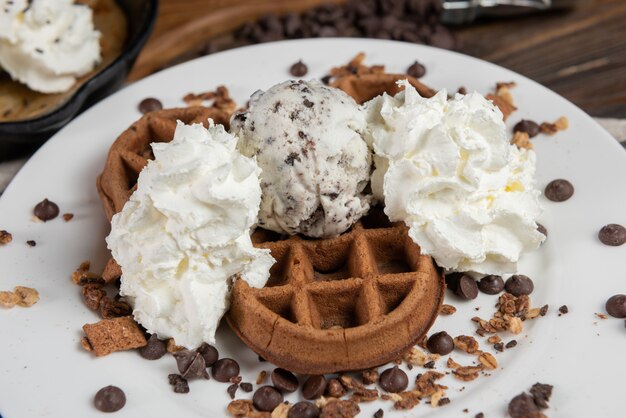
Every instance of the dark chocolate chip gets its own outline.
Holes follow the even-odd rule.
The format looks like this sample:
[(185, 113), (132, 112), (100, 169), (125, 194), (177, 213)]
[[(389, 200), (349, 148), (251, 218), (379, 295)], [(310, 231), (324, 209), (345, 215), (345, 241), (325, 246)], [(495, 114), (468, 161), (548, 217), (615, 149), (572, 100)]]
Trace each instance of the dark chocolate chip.
[(534, 137), (540, 133), (540, 127), (535, 121), (523, 119), (515, 125), (513, 129), (514, 132), (522, 132), (527, 133), (530, 138)]
[(548, 384), (536, 383), (531, 387), (530, 392), (533, 398), (535, 403), (539, 408), (544, 409), (549, 407), (548, 403), (550, 398), (552, 394), (553, 386)]
[(37, 246), (36, 245), (36, 241), (32, 240), (29, 240), (26, 242), (28, 246), (33, 247)]
[(201, 377), (205, 379), (209, 379), (209, 375), (206, 369), (204, 359), (201, 354), (196, 351), (184, 349), (172, 354), (176, 360), (179, 371), (183, 378), (187, 379), (197, 377)]
[(621, 225), (617, 224), (608, 224), (601, 228), (598, 234), (600, 241), (604, 244), (610, 246), (620, 246), (626, 243), (626, 228)]
[(496, 295), (504, 290), (504, 281), (501, 276), (493, 275), (489, 275), (482, 278), (478, 283), (478, 289), (484, 293), (491, 295)]
[(187, 380), (180, 375), (176, 374), (172, 374), (168, 375), (169, 384), (173, 386), (173, 389), (175, 393), (187, 393), (189, 392), (189, 388)]
[(543, 224), (537, 223), (537, 231), (544, 235), (547, 239), (548, 234), (547, 230)]
[(476, 282), (471, 276), (463, 274), (459, 279), (455, 294), (463, 299), (468, 300), (472, 300), (476, 298), (478, 294), (478, 287)]
[(44, 200), (37, 204), (34, 208), (33, 212), (36, 217), (45, 222), (51, 220), (55, 218), (59, 215), (59, 208), (57, 204), (45, 198)]
[(535, 413), (540, 412), (532, 397), (526, 393), (522, 393), (518, 395), (511, 400), (508, 406), (508, 412), (511, 418), (526, 418), (530, 416), (534, 416)]
[(468, 94), (467, 93), (467, 89), (464, 87), (462, 86), (458, 88), (457, 93), (464, 95)]
[(426, 72), (426, 67), (417, 61), (415, 61), (412, 65), (408, 67), (407, 71), (407, 75), (408, 75), (415, 78), (420, 78), (424, 76)]
[(485, 417), (484, 413), (481, 412), (477, 414), (476, 413), (475, 418), (483, 418)]
[(308, 71), (308, 69), (307, 65), (302, 62), (302, 60), (300, 60), (292, 65), (290, 68), (290, 74), (295, 77), (302, 77), (306, 75)]
[(219, 356), (218, 350), (214, 347), (204, 342), (201, 346), (196, 349), (197, 352), (201, 354), (204, 359), (206, 367), (210, 367), (218, 360)]
[(516, 340), (511, 340), (504, 346), (508, 349), (513, 348), (518, 345)]
[(94, 398), (94, 406), (99, 410), (103, 412), (114, 412), (118, 411), (124, 407), (126, 402), (126, 398), (124, 392), (118, 387), (109, 385), (99, 390), (96, 394)]
[(382, 409), (378, 409), (374, 414), (374, 418), (383, 418), (384, 416), (384, 411)]
[(379, 380), (379, 384), (383, 390), (392, 393), (398, 393), (403, 391), (407, 388), (408, 384), (408, 377), (406, 373), (402, 370), (397, 367), (399, 366), (394, 366), (394, 367), (387, 369), (381, 373)]
[(283, 401), (283, 397), (281, 393), (275, 388), (271, 386), (262, 386), (256, 390), (253, 396), (253, 404), (258, 410), (268, 412), (272, 411)]
[(167, 352), (166, 342), (159, 340), (156, 334), (152, 334), (148, 340), (147, 345), (139, 349), (139, 352), (142, 357), (148, 360), (156, 360), (162, 358)]
[(253, 389), (253, 385), (250, 383), (246, 382), (242, 382), (241, 384), (240, 382), (240, 388), (245, 392), (251, 392)]
[(554, 202), (562, 202), (567, 200), (573, 196), (574, 192), (574, 188), (572, 184), (568, 181), (563, 179), (557, 179), (550, 182), (546, 187), (544, 191), (546, 198)]
[(273, 370), (271, 375), (271, 379), (275, 387), (282, 392), (291, 393), (297, 390), (299, 385), (298, 380), (294, 374), (282, 368), (277, 368)]
[(446, 331), (441, 331), (430, 336), (427, 341), (427, 347), (430, 352), (434, 354), (446, 355), (450, 353), (454, 348), (454, 341), (450, 335)]
[(310, 402), (302, 401), (294, 404), (289, 411), (288, 418), (318, 418), (320, 415), (320, 411), (318, 407), (314, 404)]
[(562, 314), (567, 314), (569, 311), (569, 309), (567, 305), (563, 305), (558, 309), (561, 315)]
[(157, 99), (155, 98), (146, 98), (141, 101), (138, 106), (139, 111), (143, 114), (145, 114), (154, 111), (161, 110), (163, 107), (162, 103)]
[(239, 386), (238, 384), (232, 384), (227, 388), (227, 392), (232, 400), (233, 399), (234, 399)]
[(505, 290), (509, 293), (513, 294), (514, 296), (529, 295), (533, 292), (534, 288), (534, 284), (530, 278), (524, 275), (516, 274), (518, 275), (512, 275), (505, 283)]
[(320, 375), (312, 375), (305, 381), (302, 387), (302, 394), (304, 399), (309, 400), (313, 400), (318, 398), (322, 396), (327, 386), (327, 382), (324, 376)]
[(605, 306), (607, 313), (612, 316), (618, 318), (626, 318), (626, 295), (622, 294), (617, 294), (608, 299)]
[(220, 382), (229, 382), (231, 378), (239, 375), (240, 369), (239, 364), (235, 360), (228, 358), (223, 358), (214, 363), (212, 367), (212, 375), (214, 379)]

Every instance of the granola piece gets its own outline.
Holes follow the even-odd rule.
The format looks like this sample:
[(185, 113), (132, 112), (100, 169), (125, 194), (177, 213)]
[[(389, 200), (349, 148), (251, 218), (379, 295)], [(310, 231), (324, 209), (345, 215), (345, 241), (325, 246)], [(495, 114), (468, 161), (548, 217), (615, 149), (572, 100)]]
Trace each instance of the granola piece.
[(399, 410), (409, 410), (413, 408), (420, 403), (422, 397), (420, 391), (406, 391), (408, 392), (403, 392), (399, 394), (390, 394), (395, 395), (397, 399), (391, 398), (395, 401), (394, 404), (394, 409)]
[(102, 278), (105, 282), (107, 284), (111, 283), (117, 280), (121, 277), (122, 273), (121, 267), (117, 263), (113, 258), (110, 258), (105, 267), (102, 273)]
[(493, 344), (494, 344), (498, 343), (502, 341), (500, 336), (498, 335), (492, 335), (487, 339), (488, 343)]
[(128, 316), (132, 314), (132, 309), (128, 303), (121, 301), (117, 301), (105, 296), (101, 299), (99, 308), (101, 316), (106, 319)]
[(72, 213), (64, 213), (62, 216), (62, 217), (65, 222), (69, 222), (70, 221), (74, 218), (74, 214)]
[(487, 352), (483, 352), (479, 355), (478, 359), (481, 364), (487, 369), (491, 370), (495, 369), (499, 366), (498, 365), (497, 361), (493, 355)]
[(5, 245), (11, 242), (12, 240), (13, 239), (12, 234), (5, 230), (0, 230), (0, 245)]
[(454, 306), (447, 304), (443, 304), (441, 307), (440, 314), (443, 315), (451, 315), (455, 313), (456, 312), (456, 308)]
[(281, 402), (271, 413), (271, 418), (288, 418), (289, 410), (291, 409), (291, 405), (287, 402)]
[(78, 285), (82, 285), (88, 283), (97, 281), (97, 279), (102, 279), (98, 275), (89, 271), (90, 267), (90, 263), (88, 260), (82, 262), (78, 268), (72, 273), (71, 278), (74, 283)]
[(7, 291), (0, 291), (0, 306), (1, 306), (5, 308), (11, 308), (18, 304), (19, 300), (20, 302), (20, 298), (15, 292)]
[(428, 354), (421, 350), (416, 347), (414, 347), (402, 354), (402, 358), (407, 364), (415, 366), (422, 366), (431, 361), (435, 361), (441, 357), (437, 354)]
[(352, 400), (338, 400), (336, 401), (327, 403), (321, 410), (320, 418), (353, 418), (360, 412), (360, 408), (356, 402)]
[(422, 397), (426, 396), (430, 396), (434, 393), (440, 388), (447, 389), (445, 386), (437, 384), (436, 381), (444, 377), (443, 373), (432, 371), (428, 371), (423, 374), (419, 374), (416, 378), (416, 389)]
[(14, 292), (19, 298), (17, 304), (22, 307), (29, 307), (33, 305), (39, 301), (39, 294), (37, 290), (33, 288), (21, 286), (17, 286), (14, 288)]
[(220, 84), (215, 91), (209, 91), (196, 94), (194, 93), (189, 93), (182, 98), (188, 106), (203, 106), (205, 101), (212, 101), (210, 107), (216, 109), (224, 111), (229, 115), (233, 114), (237, 108), (235, 101), (230, 96), (228, 89), (224, 86)]
[(441, 389), (439, 389), (431, 396), (430, 400), (431, 404), (432, 407), (436, 407), (439, 406), (440, 402), (446, 393)]
[(463, 335), (454, 338), (455, 347), (469, 354), (473, 354), (478, 352), (479, 347), (478, 343), (474, 337)]
[(555, 135), (558, 131), (566, 130), (569, 126), (569, 120), (565, 117), (561, 117), (553, 123), (547, 122), (542, 122), (540, 125), (540, 131), (545, 134), (550, 135)]
[(511, 317), (508, 321), (508, 330), (514, 334), (519, 334), (521, 333), (523, 329), (523, 325), (521, 319), (518, 317)]
[(377, 382), (379, 378), (379, 374), (377, 369), (376, 368), (372, 368), (372, 369), (363, 370), (361, 374), (361, 376), (363, 383), (367, 385), (376, 383)]
[(453, 375), (458, 379), (462, 381), (470, 381), (474, 380), (479, 377), (479, 373), (485, 368), (481, 365), (479, 366), (463, 366), (453, 370)]
[(352, 399), (358, 402), (367, 402), (372, 401), (378, 399), (378, 393), (377, 389), (369, 389), (355, 379), (349, 376), (344, 374), (345, 375), (340, 375), (339, 379), (342, 385), (348, 390), (353, 391)]
[(93, 352), (98, 356), (104, 356), (116, 351), (128, 350), (145, 346), (147, 342), (142, 331), (132, 317), (129, 316), (111, 319), (105, 319), (93, 324), (87, 324), (82, 326), (89, 343), (93, 348)]
[(261, 412), (256, 410), (253, 405), (252, 401), (248, 400), (234, 400), (229, 403), (227, 408), (228, 412), (235, 418), (271, 418), (271, 414), (268, 412)]
[(267, 371), (263, 370), (261, 371), (260, 371), (257, 377), (256, 382), (257, 385), (263, 384), (266, 380), (267, 376)]
[(463, 366), (460, 365), (460, 364), (455, 361), (454, 361), (452, 357), (449, 357), (447, 361), (447, 367), (453, 369), (457, 369)]
[(87, 284), (82, 287), (82, 292), (85, 304), (89, 309), (94, 310), (99, 310), (101, 300), (106, 296), (106, 292), (101, 285), (97, 284)]
[(519, 148), (523, 148), (528, 150), (532, 150), (533, 149), (533, 145), (528, 134), (528, 133), (520, 131), (515, 131), (513, 137), (510, 142), (515, 145)]
[(339, 380), (337, 379), (330, 379), (327, 384), (326, 393), (327, 393), (329, 397), (338, 398), (342, 397), (346, 392), (343, 386)]

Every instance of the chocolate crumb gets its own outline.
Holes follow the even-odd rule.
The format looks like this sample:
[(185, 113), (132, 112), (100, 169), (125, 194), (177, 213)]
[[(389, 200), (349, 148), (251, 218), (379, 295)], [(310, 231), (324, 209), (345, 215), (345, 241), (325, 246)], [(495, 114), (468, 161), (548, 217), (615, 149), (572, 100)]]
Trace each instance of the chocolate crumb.
[(26, 243), (27, 245), (31, 247), (35, 247), (37, 245), (36, 242), (37, 241), (32, 240), (28, 240)]
[(516, 340), (512, 340), (510, 341), (504, 346), (508, 349), (513, 348), (517, 345), (517, 341)]
[(451, 402), (449, 398), (445, 397), (444, 397), (439, 400), (438, 406), (441, 406), (449, 404)]
[(475, 418), (484, 418), (485, 414), (484, 416), (484, 413), (481, 412), (477, 414), (476, 413)]
[(384, 411), (382, 409), (378, 409), (374, 414), (373, 417), (376, 418), (383, 418), (384, 416)]
[(547, 304), (545, 305), (544, 305), (540, 308), (539, 315), (543, 317), (544, 316), (547, 314), (549, 307), (549, 305)]
[(540, 408), (544, 409), (549, 407), (548, 403), (550, 398), (552, 394), (553, 386), (548, 384), (536, 383), (530, 388), (530, 393), (533, 397), (535, 404)]
[(251, 383), (247, 382), (241, 382), (239, 386), (243, 391), (248, 393), (252, 391), (253, 390), (253, 386)]
[(169, 384), (173, 386), (173, 389), (175, 393), (187, 393), (189, 392), (189, 388), (187, 380), (180, 375), (176, 374), (170, 374), (169, 376), (168, 374)]
[(495, 343), (493, 346), (494, 349), (500, 352), (503, 352), (504, 350), (504, 343), (500, 342), (499, 343)]
[(508, 412), (511, 418), (526, 418), (530, 417), (537, 416), (536, 414), (539, 410), (532, 397), (525, 393), (521, 393), (515, 397), (511, 400), (508, 406)]
[(567, 305), (563, 305), (558, 309), (560, 313), (559, 316), (566, 314), (569, 312), (569, 309)]
[(235, 395), (239, 387), (237, 384), (232, 384), (227, 388), (227, 392), (232, 400), (233, 399), (235, 398)]

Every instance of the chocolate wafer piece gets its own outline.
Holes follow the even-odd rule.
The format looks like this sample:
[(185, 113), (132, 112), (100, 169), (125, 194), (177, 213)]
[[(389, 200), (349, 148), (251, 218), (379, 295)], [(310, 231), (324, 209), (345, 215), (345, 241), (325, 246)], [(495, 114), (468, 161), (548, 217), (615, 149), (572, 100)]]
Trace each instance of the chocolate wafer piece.
[(131, 316), (127, 316), (110, 319), (105, 319), (93, 324), (87, 324), (83, 326), (87, 341), (92, 348), (96, 356), (104, 356), (116, 351), (121, 351), (128, 350), (145, 346), (147, 342), (141, 329)]

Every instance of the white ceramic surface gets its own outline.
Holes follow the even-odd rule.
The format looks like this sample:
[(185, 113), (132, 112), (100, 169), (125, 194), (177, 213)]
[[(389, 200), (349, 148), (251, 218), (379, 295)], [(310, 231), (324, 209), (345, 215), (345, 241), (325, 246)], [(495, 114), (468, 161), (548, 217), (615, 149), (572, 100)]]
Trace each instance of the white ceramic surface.
[[(625, 320), (596, 318), (610, 295), (624, 292), (625, 247), (606, 247), (597, 240), (597, 231), (608, 222), (626, 224), (626, 152), (586, 114), (551, 91), (515, 73), (463, 55), (422, 46), (384, 41), (349, 39), (331, 39), (282, 42), (239, 49), (202, 58), (159, 73), (126, 88), (85, 112), (49, 141), (19, 173), (0, 200), (0, 227), (13, 233), (13, 243), (0, 248), (0, 290), (12, 289), (16, 284), (37, 287), (42, 298), (33, 308), (0, 309), (0, 415), (5, 418), (99, 416), (92, 404), (93, 394), (102, 387), (113, 383), (126, 392), (127, 404), (115, 417), (226, 416), (227, 385), (212, 381), (191, 381), (189, 395), (175, 394), (167, 382), (167, 374), (177, 371), (170, 355), (150, 363), (134, 352), (117, 353), (99, 359), (81, 349), (82, 325), (99, 319), (84, 306), (78, 287), (71, 282), (70, 273), (84, 260), (89, 259), (97, 272), (108, 257), (103, 238), (109, 232), (95, 188), (96, 175), (101, 171), (107, 150), (118, 134), (140, 116), (136, 108), (141, 98), (157, 97), (168, 107), (184, 105), (182, 98), (186, 93), (208, 91), (223, 83), (241, 104), (252, 92), (289, 78), (288, 67), (301, 58), (309, 65), (309, 77), (322, 77), (333, 66), (345, 63), (360, 50), (366, 52), (368, 64), (385, 63), (390, 71), (403, 71), (417, 58), (429, 70), (423, 81), (434, 87), (454, 91), (460, 86), (486, 93), (498, 81), (515, 81), (514, 97), (519, 110), (510, 118), (509, 127), (523, 117), (548, 122), (567, 115), (570, 129), (553, 137), (540, 136), (533, 140), (538, 156), (537, 183), (541, 189), (553, 178), (567, 178), (577, 189), (571, 200), (556, 204), (541, 198), (546, 210), (541, 220), (550, 235), (540, 250), (524, 258), (519, 271), (535, 279), (534, 306), (551, 305), (546, 317), (527, 323), (523, 335), (505, 335), (504, 342), (517, 338), (518, 346), (496, 355), (501, 367), (472, 382), (460, 382), (446, 375), (450, 404), (435, 410), (425, 403), (410, 411), (385, 416), (471, 417), (482, 411), (489, 417), (505, 416), (508, 400), (538, 381), (555, 385), (549, 417), (624, 417), (622, 402), (626, 340)], [(459, 308), (455, 315), (439, 318), (431, 331), (446, 330), (453, 335), (474, 334), (473, 316), (491, 317), (496, 299), (482, 294), (475, 301), (463, 302), (448, 293), (445, 300)], [(261, 369), (271, 370), (271, 365), (260, 362), (224, 325), (218, 335), (220, 353), (240, 360), (243, 380), (253, 382)], [(44, 224), (31, 221), (32, 207), (46, 197), (58, 203), (62, 212), (74, 212), (75, 218), (67, 224), (59, 218)], [(392, 410), (391, 402), (362, 403), (362, 417), (371, 416), (376, 409)], [(473, 357), (454, 352), (454, 360), (470, 365)], [(558, 317), (556, 308), (567, 303), (571, 313)], [(437, 362), (437, 370), (445, 370), (445, 357)], [(484, 339), (478, 338), (485, 350), (494, 352)], [(27, 247), (26, 240), (37, 240), (37, 247)], [(411, 382), (421, 369), (410, 371)]]

